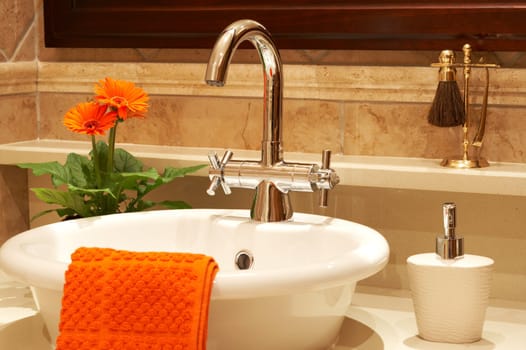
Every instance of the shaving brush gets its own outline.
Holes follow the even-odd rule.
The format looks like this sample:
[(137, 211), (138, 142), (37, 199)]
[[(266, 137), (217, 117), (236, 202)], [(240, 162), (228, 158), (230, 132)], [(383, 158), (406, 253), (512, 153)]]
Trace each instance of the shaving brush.
[(443, 50), (439, 57), (439, 62), (444, 65), (439, 70), (439, 82), (431, 108), (428, 115), (428, 122), (433, 125), (441, 127), (451, 127), (465, 124), (465, 110), (464, 103), (456, 79), (456, 70), (453, 66), (455, 60), (455, 56), (453, 50)]

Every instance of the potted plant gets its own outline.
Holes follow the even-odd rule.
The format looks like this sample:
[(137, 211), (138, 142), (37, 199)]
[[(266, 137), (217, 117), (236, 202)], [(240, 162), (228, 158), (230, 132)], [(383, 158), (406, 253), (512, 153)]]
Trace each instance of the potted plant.
[[(172, 181), (177, 178), (196, 171), (206, 165), (201, 165), (181, 168), (167, 167), (161, 174), (154, 168), (144, 169), (143, 163), (124, 149), (115, 147), (117, 127), (131, 118), (144, 118), (148, 109), (149, 96), (143, 89), (128, 81), (112, 79), (108, 77), (95, 84), (95, 95), (92, 101), (79, 103), (68, 111), (64, 117), (64, 125), (72, 132), (91, 136), (91, 150), (88, 156), (70, 152), (64, 165), (56, 161), (41, 163), (27, 163), (17, 164), (22, 168), (31, 169), (34, 175), (50, 175), (53, 188), (31, 188), (37, 197), (46, 203), (58, 205), (58, 207), (38, 213), (32, 219), (54, 211), (62, 218), (97, 216), (116, 213), (141, 211), (158, 205), (172, 209), (190, 208), (188, 204), (182, 201), (173, 201), (167, 200), (159, 202), (148, 200), (144, 197), (153, 190)], [(108, 132), (107, 141), (99, 139)]]

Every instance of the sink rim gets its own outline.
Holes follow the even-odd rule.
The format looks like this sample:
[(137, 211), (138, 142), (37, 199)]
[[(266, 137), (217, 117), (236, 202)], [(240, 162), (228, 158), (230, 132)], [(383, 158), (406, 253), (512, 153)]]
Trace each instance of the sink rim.
[[(314, 263), (304, 266), (252, 271), (220, 271), (216, 276), (212, 293), (212, 299), (233, 299), (280, 295), (317, 290), (356, 282), (381, 270), (387, 263), (389, 255), (389, 248), (384, 237), (372, 228), (350, 221), (312, 214), (295, 213), (291, 220), (293, 223), (324, 224), (340, 229), (344, 227), (353, 228), (352, 234), (359, 238), (358, 246), (332, 260)], [(115, 224), (125, 223), (129, 215), (149, 217), (172, 215), (203, 215), (237, 219), (242, 218), (254, 225), (265, 228), (270, 225), (286, 225), (290, 223), (263, 223), (250, 221), (248, 210), (231, 209), (188, 209), (186, 210), (158, 210), (134, 213), (125, 213), (60, 222), (46, 225), (25, 231), (9, 239), (0, 249), (0, 267), (8, 274), (20, 281), (38, 287), (56, 290), (61, 290), (64, 283), (64, 273), (69, 263), (58, 261), (52, 261), (26, 253), (28, 245), (49, 240), (49, 235), (64, 235), (64, 227), (69, 227), (82, 229), (83, 225), (103, 226), (110, 223)], [(24, 266), (36, 266), (47, 271), (46, 275), (28, 269)]]

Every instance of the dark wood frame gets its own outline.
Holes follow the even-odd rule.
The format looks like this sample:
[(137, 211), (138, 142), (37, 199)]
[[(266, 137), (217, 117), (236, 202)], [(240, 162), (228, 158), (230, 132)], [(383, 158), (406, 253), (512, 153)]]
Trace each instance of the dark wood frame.
[(390, 0), (367, 1), (363, 0), (207, 0), (44, 0), (45, 34), (46, 47), (59, 47), (211, 48), (219, 32), (228, 24), (238, 19), (247, 18), (257, 20), (270, 30), (280, 49), (363, 49), (386, 50), (440, 50), (446, 48), (459, 48), (468, 41), (476, 51), (526, 51), (526, 1), (441, 1), (419, 0), (408, 1)]

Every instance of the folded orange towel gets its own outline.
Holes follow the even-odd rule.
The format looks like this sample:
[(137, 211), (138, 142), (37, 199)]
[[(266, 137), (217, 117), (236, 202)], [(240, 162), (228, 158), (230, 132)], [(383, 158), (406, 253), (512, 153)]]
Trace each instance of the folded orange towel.
[(204, 255), (184, 253), (140, 252), (121, 251), (103, 248), (80, 248), (72, 254), (72, 262), (66, 272), (59, 333), (56, 350), (128, 350), (156, 349), (163, 350), (197, 350), (206, 349), (209, 304), (212, 285), (218, 267), (213, 258)]

